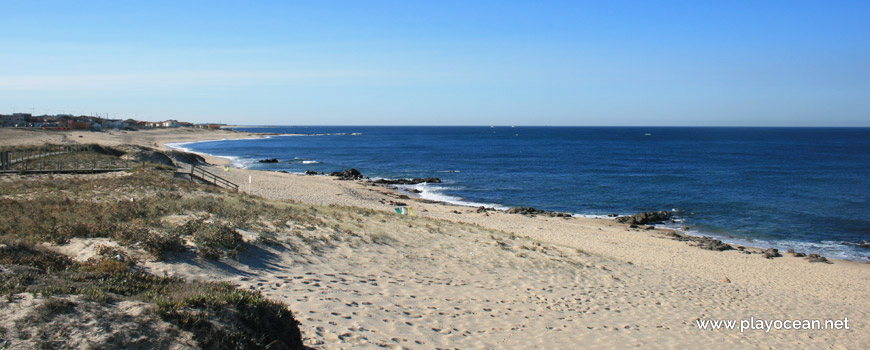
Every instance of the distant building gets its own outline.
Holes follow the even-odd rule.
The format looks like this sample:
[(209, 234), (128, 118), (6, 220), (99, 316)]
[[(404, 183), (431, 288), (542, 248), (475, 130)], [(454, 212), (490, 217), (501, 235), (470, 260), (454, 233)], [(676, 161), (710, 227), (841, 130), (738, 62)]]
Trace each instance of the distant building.
[(27, 113), (15, 113), (11, 115), (2, 115), (2, 126), (9, 127), (24, 126), (27, 122), (28, 119), (32, 117), (32, 115)]
[(167, 120), (159, 123), (162, 124), (159, 126), (164, 127), (177, 127), (179, 126), (179, 122), (176, 120)]

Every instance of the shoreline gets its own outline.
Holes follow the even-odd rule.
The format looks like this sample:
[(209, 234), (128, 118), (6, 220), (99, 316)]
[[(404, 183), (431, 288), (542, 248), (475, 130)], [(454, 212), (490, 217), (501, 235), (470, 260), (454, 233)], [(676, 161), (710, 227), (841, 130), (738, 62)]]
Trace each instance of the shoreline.
[[(517, 215), (504, 213), (509, 208), (499, 204), (472, 203), (466, 204), (426, 198), (409, 193), (403, 193), (401, 189), (388, 186), (378, 186), (393, 192), (393, 196), (400, 198), (404, 196), (424, 202), (429, 202), (447, 207), (454, 207), (468, 209), (475, 209), (481, 204), (485, 206), (499, 206), (505, 209), (495, 209), (506, 215)], [(683, 230), (665, 225), (656, 226), (654, 230), (658, 232), (674, 232), (694, 237), (720, 239), (736, 247), (740, 246), (754, 250), (761, 251), (770, 248), (751, 244), (746, 244), (743, 240)], [(180, 142), (167, 141), (162, 144), (163, 149), (177, 149), (168, 145), (181, 143), (188, 144), (202, 142), (265, 138), (276, 135), (234, 131), (245, 134), (249, 137), (227, 138), (218, 140), (208, 139)], [(232, 157), (208, 154), (196, 152), (186, 148), (179, 148), (182, 150), (203, 156), (210, 163), (221, 166), (233, 165)], [(330, 179), (335, 178), (327, 175), (317, 176), (306, 175), (301, 173), (254, 169), (243, 167), (234, 167), (233, 169), (249, 172), (260, 173), (286, 174), (300, 176)], [(580, 213), (570, 213), (575, 218), (583, 220), (605, 220), (615, 225), (620, 225), (604, 215), (588, 215)], [(860, 261), (844, 259), (828, 258), (837, 261), (870, 265), (870, 261)], [(634, 214), (622, 214), (619, 216), (629, 216)], [(814, 252), (803, 252), (811, 255)], [(221, 130), (232, 130), (227, 128)], [(779, 253), (788, 254), (783, 252)]]
[[(684, 235), (702, 238), (710, 238), (719, 240), (735, 247), (745, 247), (762, 251), (769, 248), (777, 248), (782, 255), (788, 250), (792, 249), (796, 252), (808, 254), (821, 254), (829, 259), (870, 264), (870, 256), (855, 256), (848, 258), (841, 255), (834, 257), (821, 252), (825, 248), (823, 243), (796, 241), (789, 241), (791, 244), (781, 242), (777, 240), (771, 241), (736, 237), (726, 233), (720, 234), (697, 230), (687, 230), (679, 227), (680, 222), (670, 223), (666, 222), (655, 224), (656, 228), (666, 232), (674, 232)], [(169, 148), (197, 154), (213, 160), (216, 165), (229, 165), (235, 168), (253, 171), (287, 173), (297, 175), (304, 175), (304, 173), (259, 169), (251, 169), (237, 162), (237, 157), (201, 153), (182, 146), (202, 142), (268, 138), (272, 136), (298, 136), (294, 134), (254, 133), (235, 130), (227, 128), (226, 130), (245, 133), (254, 137), (228, 138), (217, 140), (210, 139), (182, 142), (165, 142), (164, 145)], [(444, 205), (471, 208), (476, 208), (482, 206), (503, 211), (510, 209), (510, 207), (497, 203), (481, 203), (465, 201), (464, 199), (438, 193), (429, 196), (419, 193), (412, 193), (408, 190), (415, 185), (401, 186), (383, 186), (391, 188), (398, 193), (412, 197), (440, 203)], [(609, 215), (599, 214), (589, 214), (568, 212), (575, 217), (610, 220)], [(630, 216), (636, 213), (616, 213), (620, 216)], [(453, 199), (440, 199), (444, 197), (452, 197)], [(838, 245), (847, 245), (843, 243)]]
[[(420, 200), (389, 188), (324, 176), (313, 176), (237, 168), (224, 171), (228, 160), (204, 155), (211, 171), (241, 185), (239, 190), (268, 199), (303, 203), (335, 220), (344, 220), (348, 212), (376, 213), (368, 220), (366, 214), (357, 218), (370, 227), (381, 226), (399, 240), (359, 248), (341, 245), (325, 257), (284, 265), (280, 268), (226, 261), (228, 268), (190, 263), (151, 263), (150, 268), (188, 278), (229, 281), (245, 288), (261, 290), (270, 298), (291, 301), (293, 312), (304, 316), (302, 332), (335, 348), (354, 348), (350, 339), (341, 335), (359, 327), (387, 335), (421, 339), (426, 345), (407, 344), (411, 348), (442, 346), (479, 347), (472, 340), (498, 347), (497, 339), (489, 339), (489, 334), (507, 339), (516, 347), (542, 346), (550, 341), (563, 347), (579, 344), (625, 347), (636, 345), (685, 347), (704, 342), (718, 349), (777, 343), (777, 347), (815, 347), (824, 344), (863, 344), (870, 339), (865, 320), (870, 319), (870, 264), (836, 259), (831, 264), (815, 263), (786, 254), (773, 260), (733, 250), (721, 252), (706, 250), (667, 237), (667, 229), (638, 230), (611, 220), (579, 217), (563, 218), (509, 214), (498, 211), (478, 213), (475, 208)], [(847, 317), (856, 325), (848, 331), (746, 333), (700, 330), (694, 324), (695, 319), (746, 319), (750, 317), (772, 319), (831, 319)], [(166, 143), (224, 138), (242, 138), (257, 135), (243, 132), (164, 132), (149, 132), (138, 134), (65, 134), (64, 138), (72, 142), (108, 144), (131, 143), (168, 150)], [(401, 216), (392, 211), (400, 202), (412, 207), (417, 217)], [(296, 254), (269, 251), (269, 265)], [(584, 262), (578, 265), (552, 265), (553, 260), (568, 258)], [(443, 332), (451, 329), (487, 331), (481, 335)], [(430, 228), (418, 239), (415, 227)], [(394, 314), (396, 308), (411, 315)]]

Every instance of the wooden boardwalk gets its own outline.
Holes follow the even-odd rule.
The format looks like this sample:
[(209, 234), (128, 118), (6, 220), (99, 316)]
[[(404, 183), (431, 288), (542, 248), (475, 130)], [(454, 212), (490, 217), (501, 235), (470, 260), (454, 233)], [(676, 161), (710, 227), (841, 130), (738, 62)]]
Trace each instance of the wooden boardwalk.
[(188, 175), (192, 181), (197, 180), (204, 183), (228, 189), (237, 192), (240, 186), (226, 179), (206, 170), (202, 167), (191, 164), (189, 170), (182, 167), (177, 167), (176, 173)]

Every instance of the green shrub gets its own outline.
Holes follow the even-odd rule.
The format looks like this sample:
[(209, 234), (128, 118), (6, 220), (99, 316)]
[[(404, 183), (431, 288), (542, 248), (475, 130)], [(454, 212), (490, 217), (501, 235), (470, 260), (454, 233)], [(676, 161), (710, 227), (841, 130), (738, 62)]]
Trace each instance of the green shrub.
[(123, 261), (112, 258), (107, 258), (101, 257), (99, 258), (92, 258), (83, 263), (81, 267), (82, 271), (100, 274), (117, 274), (131, 271), (130, 270), (131, 266), (127, 264)]
[[(286, 304), (268, 300), (258, 292), (238, 289), (228, 283), (200, 282), (190, 282), (177, 278), (156, 276), (143, 272), (136, 272), (124, 269), (125, 265), (120, 260), (109, 258), (96, 258), (87, 263), (79, 264), (67, 259), (64, 263), (65, 269), (52, 268), (44, 272), (28, 267), (17, 266), (20, 262), (27, 266), (36, 260), (42, 268), (53, 264), (47, 262), (57, 261), (57, 253), (31, 247), (26, 244), (18, 244), (12, 250), (8, 244), (2, 246), (1, 263), (6, 264), (7, 273), (0, 274), (0, 290), (7, 295), (28, 292), (50, 298), (38, 307), (30, 320), (37, 324), (51, 321), (55, 316), (73, 311), (76, 305), (65, 299), (51, 298), (52, 294), (81, 295), (90, 300), (105, 303), (112, 308), (116, 301), (135, 300), (156, 304), (161, 318), (191, 332), (200, 347), (208, 349), (237, 348), (304, 349), (298, 324)], [(106, 248), (103, 253), (112, 254), (112, 248)]]
[(208, 223), (199, 223), (198, 227), (193, 235), (194, 241), (197, 245), (199, 255), (205, 258), (212, 259), (218, 259), (224, 255), (235, 257), (244, 246), (244, 241), (241, 235), (234, 229), (226, 224)]
[(45, 271), (64, 270), (70, 267), (74, 263), (67, 256), (38, 247), (26, 241), (6, 238), (0, 240), (0, 264), (9, 265), (16, 265), (34, 267)]
[(179, 252), (184, 251), (184, 245), (181, 236), (176, 233), (154, 233), (149, 235), (142, 241), (144, 249), (159, 259), (164, 259), (169, 252)]

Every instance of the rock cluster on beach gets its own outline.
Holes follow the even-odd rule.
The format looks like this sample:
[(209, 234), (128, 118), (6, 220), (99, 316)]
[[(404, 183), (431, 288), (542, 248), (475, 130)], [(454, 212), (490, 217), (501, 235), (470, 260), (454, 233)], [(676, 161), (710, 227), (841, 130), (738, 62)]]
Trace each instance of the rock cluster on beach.
[(732, 246), (710, 237), (701, 237), (686, 235), (674, 232), (666, 232), (665, 235), (675, 240), (681, 241), (694, 242), (697, 247), (708, 250), (718, 251), (722, 251), (734, 249)]
[(774, 257), (779, 257), (783, 256), (779, 253), (778, 249), (773, 248), (769, 248), (767, 249), (766, 249), (761, 252), (764, 258), (771, 259), (776, 258)]
[(507, 210), (506, 213), (511, 214), (517, 214), (533, 216), (540, 215), (554, 217), (563, 217), (568, 218), (573, 216), (571, 214), (551, 211), (547, 211), (530, 207), (514, 207)]
[(643, 225), (661, 222), (671, 219), (671, 214), (666, 211), (659, 211), (657, 212), (643, 212), (630, 216), (617, 217), (615, 220), (616, 222), (625, 224), (634, 225)]
[(812, 263), (818, 263), (816, 262), (826, 263), (830, 263), (827, 258), (823, 257), (818, 254), (809, 254), (807, 257), (808, 261)]
[(339, 180), (360, 180), (365, 178), (357, 169), (352, 168), (350, 169), (344, 170), (340, 172), (334, 172), (329, 175), (334, 176), (339, 178)]

